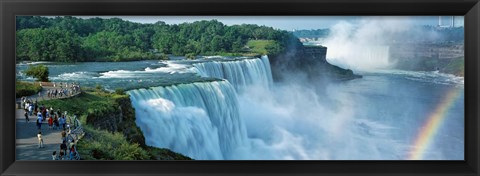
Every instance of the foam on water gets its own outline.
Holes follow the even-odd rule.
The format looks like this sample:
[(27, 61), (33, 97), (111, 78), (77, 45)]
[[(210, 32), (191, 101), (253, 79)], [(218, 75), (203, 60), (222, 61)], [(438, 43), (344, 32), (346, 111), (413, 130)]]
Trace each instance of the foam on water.
[(57, 76), (50, 78), (53, 80), (70, 80), (87, 79), (93, 79), (99, 76), (99, 74), (98, 73), (90, 72), (75, 72), (71, 73), (63, 73)]
[(144, 76), (145, 75), (159, 73), (177, 74), (188, 73), (193, 73), (193, 71), (189, 69), (188, 68), (192, 67), (189, 65), (176, 63), (169, 61), (165, 61), (166, 65), (167, 66), (162, 66), (158, 68), (153, 69), (149, 67), (146, 68), (142, 71), (118, 70), (105, 72), (99, 74), (102, 75), (98, 78), (140, 78)]
[(416, 71), (396, 70), (379, 70), (372, 73), (378, 73), (396, 75), (404, 77), (404, 78), (416, 81), (423, 82), (448, 85), (464, 85), (464, 77), (454, 76), (456, 75), (451, 74), (441, 73), (438, 71)]

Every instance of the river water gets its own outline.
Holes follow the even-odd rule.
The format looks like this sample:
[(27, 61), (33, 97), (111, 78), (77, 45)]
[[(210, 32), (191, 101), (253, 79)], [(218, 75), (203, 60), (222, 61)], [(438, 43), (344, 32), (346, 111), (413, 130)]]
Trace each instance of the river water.
[[(153, 61), (86, 63), (66, 64), (46, 63), (50, 71), (50, 82), (78, 82), (84, 86), (94, 86), (98, 84), (109, 90), (120, 88), (127, 89), (136, 112), (137, 124), (143, 131), (148, 145), (171, 149), (196, 159), (264, 159), (283, 160), (287, 159), (310, 160), (399, 160), (412, 159), (435, 160), (464, 160), (464, 87), (463, 78), (436, 72), (419, 72), (396, 70), (383, 70), (371, 72), (362, 72), (363, 78), (348, 81), (317, 84), (300, 78), (284, 82), (273, 82), (268, 58), (211, 58), (195, 61)], [(30, 64), (17, 64), (17, 77), (22, 80), (33, 81), (22, 73)]]

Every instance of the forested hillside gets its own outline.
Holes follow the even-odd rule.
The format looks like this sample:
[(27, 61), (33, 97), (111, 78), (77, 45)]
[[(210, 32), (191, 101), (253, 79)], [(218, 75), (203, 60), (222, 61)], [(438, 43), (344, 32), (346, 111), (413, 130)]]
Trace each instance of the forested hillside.
[[(50, 18), (44, 17), (20, 16), (16, 18), (17, 30), (16, 36), (17, 40), (17, 61), (46, 61), (69, 62), (96, 61), (126, 61), (148, 59), (166, 59), (166, 54), (172, 54), (177, 56), (194, 55), (228, 55), (277, 54), (283, 51), (291, 41), (298, 41), (292, 34), (286, 31), (276, 30), (270, 27), (246, 24), (240, 25), (227, 26), (215, 20), (169, 25), (160, 21), (154, 24), (144, 24), (131, 22), (116, 18), (108, 19), (96, 18), (84, 19), (73, 17), (60, 17)], [(261, 49), (250, 48), (246, 45), (250, 41), (263, 41), (266, 40), (271, 41)], [(266, 53), (254, 53), (260, 50)]]

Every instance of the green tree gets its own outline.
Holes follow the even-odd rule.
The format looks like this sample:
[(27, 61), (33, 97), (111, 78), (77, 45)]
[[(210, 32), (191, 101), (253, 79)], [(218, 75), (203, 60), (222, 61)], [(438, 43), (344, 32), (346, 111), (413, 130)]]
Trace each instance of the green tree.
[(162, 53), (172, 53), (172, 47), (174, 43), (173, 36), (167, 29), (163, 28), (159, 29), (158, 29), (152, 37), (152, 44), (155, 49)]
[[(161, 21), (154, 24), (143, 24), (126, 21), (118, 18), (106, 19), (97, 18), (85, 19), (73, 17), (58, 17), (52, 18), (23, 16), (17, 18), (17, 46), (16, 55), (18, 60), (71, 62), (84, 61), (127, 61), (145, 59), (158, 59), (165, 58), (158, 55), (158, 53), (171, 54), (182, 56), (187, 54), (202, 55), (209, 55), (221, 53), (241, 53), (247, 42), (255, 39), (276, 41), (274, 46), (261, 47), (269, 51), (263, 53), (277, 53), (287, 49), (293, 49), (302, 45), (293, 34), (286, 31), (277, 30), (270, 27), (247, 24), (227, 26), (217, 20), (206, 21), (206, 20), (174, 25), (168, 25)], [(457, 36), (457, 31), (451, 31), (452, 36)]]
[(271, 43), (265, 46), (265, 48), (267, 52), (267, 54), (273, 55), (277, 55), (278, 54), (285, 49), (277, 42), (272, 42), (274, 43)]
[(57, 61), (61, 62), (76, 61), (80, 61), (81, 58), (80, 53), (80, 45), (79, 47), (80, 40), (79, 36), (69, 31), (63, 31), (59, 29), (47, 28), (44, 29), (40, 28), (33, 29), (26, 29), (18, 31), (16, 36), (17, 38), (17, 58), (20, 60), (45, 61)]
[(237, 38), (232, 44), (232, 51), (235, 52), (240, 52), (242, 49), (244, 45), (244, 44), (241, 39), (241, 37), (237, 37)]
[(37, 79), (37, 81), (48, 82), (48, 78), (49, 72), (48, 67), (47, 67), (44, 65), (38, 65), (34, 66), (30, 66), (25, 72), (25, 73), (27, 76), (31, 76)]

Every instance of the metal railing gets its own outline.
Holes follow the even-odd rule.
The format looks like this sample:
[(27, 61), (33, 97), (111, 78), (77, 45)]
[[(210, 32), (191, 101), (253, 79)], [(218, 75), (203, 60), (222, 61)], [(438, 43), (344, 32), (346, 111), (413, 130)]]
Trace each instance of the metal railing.
[[(67, 145), (70, 146), (70, 144), (73, 140), (76, 148), (76, 145), (80, 139), (82, 139), (85, 134), (85, 133), (82, 126), (80, 121), (76, 118), (72, 121), (75, 123), (69, 125), (73, 125), (74, 129), (70, 131), (70, 127), (72, 126), (69, 126), (69, 132), (68, 132), (66, 137)], [(74, 160), (80, 160), (81, 158), (81, 157), (78, 151), (76, 151), (76, 156), (75, 154)], [(69, 120), (70, 118), (70, 123), (72, 122), (71, 117), (68, 117)]]

